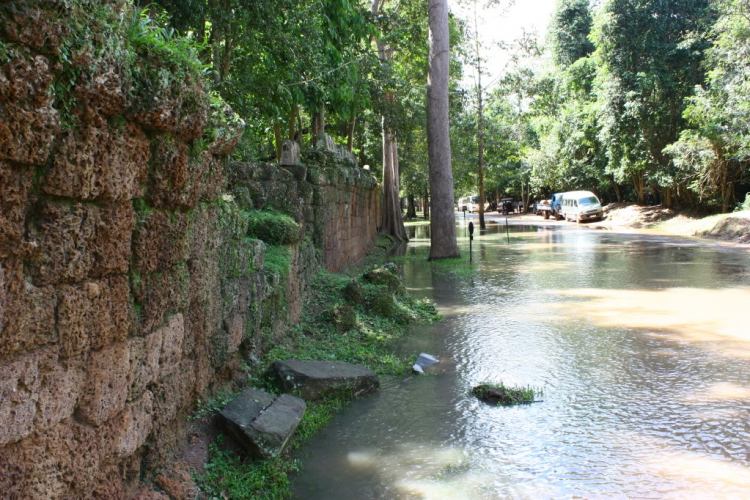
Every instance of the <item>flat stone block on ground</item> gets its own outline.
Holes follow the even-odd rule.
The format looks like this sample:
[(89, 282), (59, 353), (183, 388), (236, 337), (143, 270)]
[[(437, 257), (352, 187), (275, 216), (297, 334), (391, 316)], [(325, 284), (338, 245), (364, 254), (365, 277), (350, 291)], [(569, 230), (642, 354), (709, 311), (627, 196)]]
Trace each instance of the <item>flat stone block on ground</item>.
[(293, 396), (285, 395), (278, 397), (256, 389), (247, 388), (232, 402), (224, 408), (220, 414), (222, 423), (244, 448), (254, 456), (265, 459), (279, 456), (285, 449), (296, 429), (306, 409), (306, 405), (304, 401)]
[(338, 393), (346, 393), (356, 397), (375, 391), (379, 388), (379, 380), (373, 371), (359, 365), (337, 361), (286, 360), (274, 362), (264, 375), (274, 380), (281, 390), (296, 394), (306, 400), (316, 400), (326, 396)]

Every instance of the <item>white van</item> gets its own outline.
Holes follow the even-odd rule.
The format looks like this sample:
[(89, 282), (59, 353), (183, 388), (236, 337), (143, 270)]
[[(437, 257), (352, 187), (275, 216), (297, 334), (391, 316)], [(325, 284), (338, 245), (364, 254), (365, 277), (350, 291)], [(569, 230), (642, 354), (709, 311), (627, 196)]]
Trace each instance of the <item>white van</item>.
[(479, 205), (479, 195), (472, 195), (474, 196), (463, 197), (458, 200), (458, 210), (462, 212), (467, 211), (472, 214), (474, 211), (478, 211)]
[(564, 193), (561, 206), (561, 213), (565, 220), (573, 220), (579, 223), (585, 220), (600, 220), (603, 215), (603, 211), (600, 200), (591, 191), (575, 191)]

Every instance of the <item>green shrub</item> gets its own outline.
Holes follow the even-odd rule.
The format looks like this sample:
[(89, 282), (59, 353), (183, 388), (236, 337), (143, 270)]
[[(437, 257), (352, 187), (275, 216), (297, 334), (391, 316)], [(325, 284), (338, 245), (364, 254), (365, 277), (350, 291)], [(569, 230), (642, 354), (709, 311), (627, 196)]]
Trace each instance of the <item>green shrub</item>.
[(271, 210), (265, 210), (263, 211), (253, 211), (246, 213), (249, 223), (248, 236), (259, 239), (270, 245), (286, 245), (296, 243), (300, 241), (300, 227), (290, 216)]

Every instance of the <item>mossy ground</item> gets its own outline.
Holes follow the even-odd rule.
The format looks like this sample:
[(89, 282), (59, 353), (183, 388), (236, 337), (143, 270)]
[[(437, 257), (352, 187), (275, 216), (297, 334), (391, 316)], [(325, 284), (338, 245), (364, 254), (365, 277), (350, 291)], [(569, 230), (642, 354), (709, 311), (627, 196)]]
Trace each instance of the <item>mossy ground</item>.
[[(416, 300), (404, 293), (394, 294), (395, 312), (386, 318), (369, 309), (368, 302), (348, 304), (355, 310), (357, 320), (355, 327), (343, 332), (331, 321), (331, 311), (337, 306), (347, 304), (342, 290), (355, 278), (362, 286), (367, 297), (382, 293), (386, 286), (366, 283), (362, 280), (362, 268), (347, 274), (320, 272), (312, 282), (300, 323), (266, 353), (255, 371), (251, 369), (248, 382), (252, 386), (265, 386), (264, 382), (260, 377), (264, 369), (272, 362), (279, 359), (340, 360), (364, 365), (381, 375), (402, 375), (409, 370), (411, 360), (397, 356), (393, 350), (395, 342), (408, 333), (410, 323), (436, 321), (439, 317), (432, 302)], [(198, 483), (210, 499), (282, 499), (291, 497), (289, 475), (297, 470), (298, 464), (292, 453), (328, 424), (333, 417), (350, 403), (348, 397), (340, 396), (307, 403), (307, 409), (290, 446), (291, 454), (267, 461), (252, 461), (223, 448), (220, 441), (211, 445), (211, 457), (203, 473), (196, 477)], [(216, 411), (228, 401), (224, 396), (221, 401), (204, 403), (199, 410)]]

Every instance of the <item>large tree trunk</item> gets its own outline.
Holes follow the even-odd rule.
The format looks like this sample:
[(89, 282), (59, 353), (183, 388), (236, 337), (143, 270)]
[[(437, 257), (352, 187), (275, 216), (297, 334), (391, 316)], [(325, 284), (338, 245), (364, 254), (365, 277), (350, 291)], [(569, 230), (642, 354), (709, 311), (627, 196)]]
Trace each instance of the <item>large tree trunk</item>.
[(643, 177), (643, 172), (639, 172), (633, 174), (634, 187), (636, 191), (638, 198), (638, 204), (643, 205), (645, 204), (645, 183)]
[(415, 219), (417, 216), (415, 199), (414, 195), (410, 194), (407, 197), (407, 208), (406, 219)]
[(392, 237), (397, 241), (408, 241), (408, 237), (405, 230), (400, 203), (398, 169), (397, 146), (393, 132), (386, 130), (386, 124), (385, 117), (383, 117), (383, 194), (384, 198), (383, 209), (381, 215), (381, 234)]
[(616, 197), (618, 203), (622, 202), (622, 195), (620, 187), (614, 179), (610, 179), (610, 181), (615, 191)]
[[(381, 234), (392, 237), (397, 241), (408, 241), (408, 237), (404, 226), (400, 203), (399, 193), (400, 189), (399, 182), (398, 148), (395, 134), (383, 115), (382, 119), (383, 149), (383, 188), (384, 200), (381, 217)], [(380, 59), (388, 62), (393, 56), (393, 49), (384, 44), (379, 40), (375, 39)], [(372, 11), (375, 15), (383, 6), (385, 0), (373, 0)], [(385, 101), (393, 102), (394, 95), (385, 95)]]
[(430, 260), (460, 257), (456, 239), (455, 226), (454, 198), (449, 129), (449, 102), (448, 97), (449, 61), (450, 49), (449, 44), (448, 7), (447, 0), (429, 0), (429, 29), (430, 33), (429, 66), (427, 89), (427, 122), (430, 190), (432, 199), (431, 234)]
[(280, 161), (282, 152), (282, 145), (283, 139), (281, 131), (281, 127), (279, 123), (274, 123), (273, 127), (275, 142), (275, 148), (276, 158), (277, 162)]
[(348, 124), (348, 132), (347, 149), (351, 152), (353, 152), (354, 141), (354, 137), (356, 126), (356, 115), (352, 116)]
[(484, 128), (483, 105), (482, 71), (479, 36), (478, 25), (478, 17), (477, 0), (474, 0), (474, 6), (475, 28), (475, 54), (476, 86), (478, 105), (477, 111), (478, 117), (478, 168), (479, 208), (478, 212), (479, 216), (480, 229), (486, 229), (485, 216), (485, 197), (484, 174)]

